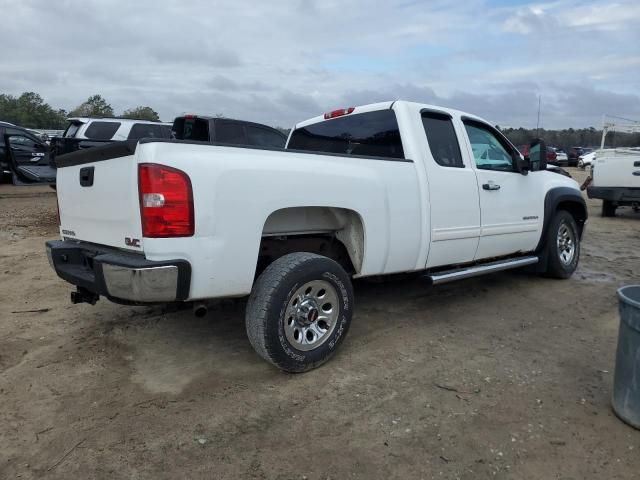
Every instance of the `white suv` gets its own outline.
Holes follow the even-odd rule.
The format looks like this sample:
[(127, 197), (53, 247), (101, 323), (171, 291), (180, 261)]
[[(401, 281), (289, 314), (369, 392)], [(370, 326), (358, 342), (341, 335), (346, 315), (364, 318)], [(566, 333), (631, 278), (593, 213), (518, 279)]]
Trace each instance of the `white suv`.
[(171, 123), (164, 123), (144, 120), (140, 120), (113, 118), (99, 118), (74, 117), (68, 118), (69, 124), (62, 137), (69, 138), (74, 138), (101, 141), (118, 141), (131, 139), (148, 138), (171, 138)]

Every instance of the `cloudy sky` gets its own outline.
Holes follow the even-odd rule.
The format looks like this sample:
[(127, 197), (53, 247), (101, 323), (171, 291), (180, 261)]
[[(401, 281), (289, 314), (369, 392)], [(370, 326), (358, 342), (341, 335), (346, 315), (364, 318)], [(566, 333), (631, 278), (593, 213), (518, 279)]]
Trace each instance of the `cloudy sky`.
[(604, 113), (640, 120), (640, 0), (526, 2), (515, 0), (377, 0), (219, 0), (55, 0), (0, 0), (3, 21), (0, 31), (0, 93), (39, 92), (53, 107), (71, 109), (96, 92), (102, 94), (118, 112), (135, 105), (150, 105), (167, 121), (184, 112), (215, 114), (284, 126), (335, 108), (392, 99), (405, 99), (459, 108), (484, 117), (499, 125), (535, 127), (538, 95), (542, 97), (542, 125), (547, 128), (599, 126)]

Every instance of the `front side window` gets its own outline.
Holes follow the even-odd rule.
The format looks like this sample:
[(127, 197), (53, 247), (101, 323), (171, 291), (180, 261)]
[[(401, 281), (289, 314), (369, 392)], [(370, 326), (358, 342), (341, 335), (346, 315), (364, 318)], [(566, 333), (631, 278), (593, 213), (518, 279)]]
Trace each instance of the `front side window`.
[(118, 122), (110, 122), (96, 121), (91, 123), (88, 127), (85, 132), (85, 136), (89, 139), (96, 140), (111, 140), (114, 135), (119, 128), (121, 124)]
[(508, 146), (500, 139), (488, 128), (479, 123), (474, 122), (464, 121), (465, 128), (470, 140), (475, 162), (477, 168), (481, 169), (514, 172), (514, 159)]
[(395, 114), (391, 109), (355, 114), (351, 114), (341, 117), (309, 125), (297, 129), (292, 133), (287, 149), (355, 155), (400, 158), (405, 159), (398, 125)]
[(451, 117), (445, 114), (429, 112), (422, 113), (422, 120), (430, 150), (435, 161), (441, 166), (450, 167), (464, 168), (464, 165), (457, 137), (453, 125)]

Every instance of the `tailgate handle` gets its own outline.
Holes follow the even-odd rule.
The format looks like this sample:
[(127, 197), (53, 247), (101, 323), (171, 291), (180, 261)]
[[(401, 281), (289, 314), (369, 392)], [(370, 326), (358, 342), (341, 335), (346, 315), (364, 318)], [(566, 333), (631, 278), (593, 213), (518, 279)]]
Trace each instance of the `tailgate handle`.
[(84, 187), (89, 187), (93, 185), (94, 177), (94, 166), (90, 167), (85, 167), (80, 169), (79, 175), (80, 181), (80, 185)]

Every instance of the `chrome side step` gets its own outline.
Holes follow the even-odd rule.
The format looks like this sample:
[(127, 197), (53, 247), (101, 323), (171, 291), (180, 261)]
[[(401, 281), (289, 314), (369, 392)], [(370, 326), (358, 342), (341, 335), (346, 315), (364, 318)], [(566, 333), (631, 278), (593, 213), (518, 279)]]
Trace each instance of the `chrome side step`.
[(430, 279), (433, 285), (441, 284), (494, 272), (516, 268), (534, 264), (538, 262), (538, 256), (529, 256), (512, 259), (503, 260), (457, 269), (434, 273), (426, 275), (426, 278)]

